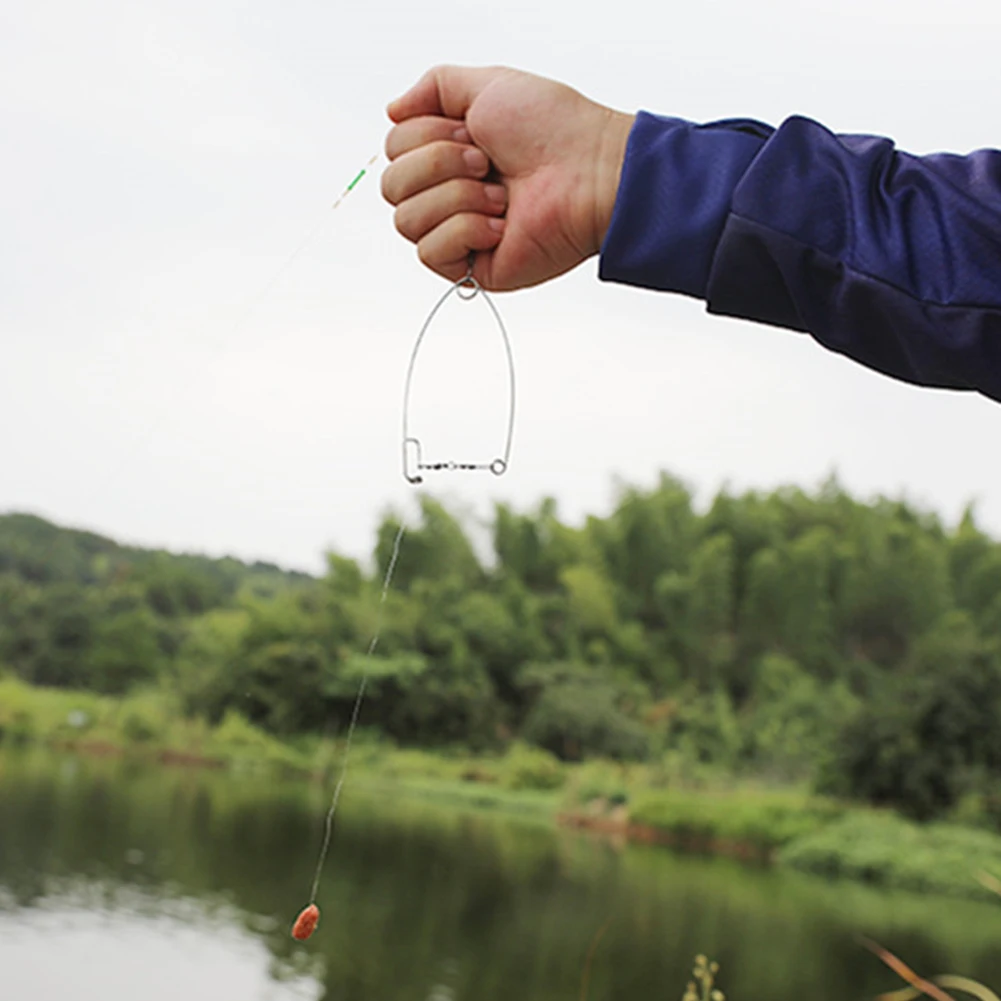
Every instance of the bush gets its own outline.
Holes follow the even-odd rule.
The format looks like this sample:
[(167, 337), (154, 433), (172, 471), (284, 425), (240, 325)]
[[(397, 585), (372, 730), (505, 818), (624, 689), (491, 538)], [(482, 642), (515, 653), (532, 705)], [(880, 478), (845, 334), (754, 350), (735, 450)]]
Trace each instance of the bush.
[(780, 852), (778, 859), (784, 865), (830, 877), (843, 877), (922, 892), (940, 892), (968, 896), (991, 896), (977, 881), (979, 871), (1001, 873), (1001, 836), (946, 824), (918, 825), (893, 814), (878, 812), (855, 812), (820, 830), (794, 841)]
[(149, 713), (133, 707), (125, 715), (121, 725), (122, 734), (130, 741), (137, 743), (146, 743), (154, 740), (161, 735), (161, 728), (157, 720)]
[(718, 689), (711, 693), (702, 694), (680, 701), (671, 719), (668, 732), (670, 745), (690, 761), (734, 768), (741, 759), (744, 749), (744, 740), (732, 702), (725, 690)]
[(1001, 793), (995, 784), (987, 788), (982, 787), (975, 779), (970, 782), (971, 790), (961, 797), (949, 815), (949, 821), (962, 826), (983, 828), (1001, 834)]
[(307, 765), (304, 756), (253, 725), (237, 712), (231, 709), (226, 711), (221, 723), (212, 734), (209, 747), (212, 751), (229, 760), (284, 767), (293, 770), (303, 770)]
[(996, 723), (1001, 711), (1001, 668), (993, 657), (976, 655), (917, 665), (903, 678), (887, 679), (841, 729), (832, 752), (821, 773), (819, 787), (822, 791), (859, 798), (879, 806), (893, 806), (916, 820), (927, 820), (944, 816), (981, 780), (975, 777), (1001, 774), (1001, 736)]
[(650, 739), (643, 727), (616, 706), (617, 690), (608, 684), (581, 679), (555, 685), (542, 691), (526, 719), (522, 733), (525, 740), (546, 750), (565, 761), (579, 760), (587, 756), (598, 756), (621, 760), (645, 760), (650, 752)]
[(0, 742), (5, 741), (18, 745), (29, 743), (38, 736), (34, 718), (28, 713), (20, 710), (11, 713), (7, 719), (0, 722)]
[(561, 788), (565, 781), (565, 773), (562, 765), (554, 756), (539, 749), (516, 745), (509, 752), (505, 759), (503, 777), (505, 786), (513, 790), (551, 790)]
[(574, 802), (585, 804), (597, 800), (602, 800), (611, 805), (626, 803), (629, 798), (626, 779), (623, 767), (607, 761), (591, 761), (583, 764), (573, 772), (570, 794)]
[(247, 719), (235, 710), (229, 709), (225, 713), (220, 724), (216, 729), (214, 735), (215, 739), (218, 743), (238, 748), (263, 748), (273, 743), (273, 739), (250, 723)]
[(839, 682), (826, 686), (817, 681), (792, 659), (776, 654), (766, 654), (756, 663), (754, 693), (744, 724), (747, 740), (746, 752), (756, 767), (774, 777), (793, 779), (815, 774), (816, 766), (831, 743), (838, 728), (855, 709), (856, 701), (845, 684)]

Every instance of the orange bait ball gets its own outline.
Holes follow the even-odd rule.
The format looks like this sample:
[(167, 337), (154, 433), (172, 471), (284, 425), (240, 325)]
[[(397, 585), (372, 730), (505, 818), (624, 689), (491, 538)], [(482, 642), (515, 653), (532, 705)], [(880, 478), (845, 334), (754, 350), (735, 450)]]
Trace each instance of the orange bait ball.
[(320, 912), (318, 908), (315, 904), (309, 904), (298, 916), (292, 930), (292, 935), (296, 940), (303, 941), (307, 940), (313, 933), (318, 923), (320, 916)]

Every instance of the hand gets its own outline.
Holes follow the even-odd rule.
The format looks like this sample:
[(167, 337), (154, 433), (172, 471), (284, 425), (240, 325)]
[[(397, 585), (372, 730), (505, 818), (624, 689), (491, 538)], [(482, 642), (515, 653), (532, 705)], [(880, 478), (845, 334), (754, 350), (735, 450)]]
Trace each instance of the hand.
[(391, 162), (382, 177), (383, 196), (396, 207), (395, 224), (400, 233), (416, 244), (420, 258), (431, 270), (455, 282), (466, 273), (470, 252), (476, 252), (474, 275), (487, 290), (509, 290), (536, 285), (566, 272), (598, 252), (610, 221), (633, 117), (596, 104), (564, 85), (512, 69), (441, 67), (431, 71), (387, 109), (394, 126), (386, 139), (386, 153)]

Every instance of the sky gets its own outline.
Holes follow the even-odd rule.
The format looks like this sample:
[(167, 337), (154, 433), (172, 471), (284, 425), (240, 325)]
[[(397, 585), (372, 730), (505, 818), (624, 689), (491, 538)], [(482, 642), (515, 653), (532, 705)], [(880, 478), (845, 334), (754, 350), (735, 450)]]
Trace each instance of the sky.
[[(419, 264), (412, 246), (396, 233), (374, 171), (332, 215), (332, 201), (385, 140), (387, 104), (434, 64), (510, 65), (560, 80), (613, 107), (706, 120), (742, 115), (778, 124), (790, 114), (806, 114), (836, 131), (887, 135), (911, 153), (1001, 146), (1001, 6), (994, 0), (871, 0), (666, 3), (517, 0), (499, 6), (389, 0), (376, 4), (215, 0), (35, 0), (0, 6), (0, 511), (28, 511), (132, 543), (255, 559), (318, 572), (327, 549), (365, 558), (386, 509), (414, 510), (417, 496), (399, 470), (403, 379), (415, 336), (446, 285)], [(975, 395), (925, 390), (897, 383), (828, 352), (803, 335), (711, 315), (696, 301), (598, 282), (596, 259), (543, 287), (493, 297), (511, 334), (518, 381), (518, 413), (508, 474), (457, 474), (428, 481), (435, 497), (485, 518), (496, 500), (527, 509), (551, 495), (569, 522), (611, 509), (616, 481), (648, 487), (663, 470), (689, 482), (703, 505), (724, 483), (739, 491), (795, 484), (811, 490), (832, 471), (857, 496), (902, 495), (953, 522), (972, 500), (986, 529), (1001, 535), (1001, 407)], [(475, 460), (497, 454), (506, 415), (504, 356), (485, 305), (451, 301), (435, 325), (415, 383), (414, 418), (429, 451), (462, 447)], [(271, 280), (314, 228), (320, 229), (276, 283)]]

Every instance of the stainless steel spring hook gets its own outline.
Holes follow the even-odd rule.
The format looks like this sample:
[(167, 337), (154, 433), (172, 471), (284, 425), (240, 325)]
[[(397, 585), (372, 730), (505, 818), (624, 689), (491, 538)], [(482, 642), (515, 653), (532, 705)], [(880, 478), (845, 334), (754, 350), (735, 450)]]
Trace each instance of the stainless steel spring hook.
[[(473, 275), (474, 254), (470, 254), (466, 275), (453, 284), (440, 298), (427, 317), (416, 340), (407, 370), (403, 406), (402, 464), (404, 477), (410, 484), (423, 484), (423, 473), (431, 471), (488, 471), (498, 476), (503, 475), (508, 467), (513, 437), (515, 414), (515, 370), (509, 337), (499, 312), (490, 297)], [(504, 344), (509, 369), (509, 405), (506, 437), (501, 454), (489, 462), (424, 461), (422, 442), (409, 432), (410, 391), (417, 357), (426, 334), (438, 311), (453, 293), (466, 302), (481, 294), (493, 314)]]

